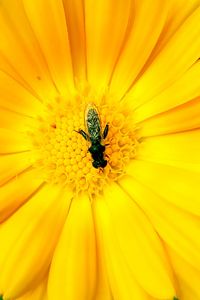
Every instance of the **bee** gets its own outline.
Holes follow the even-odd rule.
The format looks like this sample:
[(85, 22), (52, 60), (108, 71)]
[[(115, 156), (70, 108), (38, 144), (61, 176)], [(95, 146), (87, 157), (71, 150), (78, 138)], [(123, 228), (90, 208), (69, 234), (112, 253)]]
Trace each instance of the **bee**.
[(92, 164), (94, 168), (105, 168), (107, 164), (107, 160), (105, 160), (104, 155), (106, 145), (102, 145), (102, 139), (105, 139), (107, 136), (109, 128), (109, 125), (107, 124), (104, 129), (103, 133), (101, 133), (101, 128), (100, 119), (98, 111), (96, 107), (93, 103), (91, 103), (87, 105), (85, 112), (85, 125), (87, 132), (87, 133), (81, 129), (80, 129), (76, 132), (82, 135), (85, 140), (90, 141), (91, 145), (88, 150), (91, 154), (93, 160)]

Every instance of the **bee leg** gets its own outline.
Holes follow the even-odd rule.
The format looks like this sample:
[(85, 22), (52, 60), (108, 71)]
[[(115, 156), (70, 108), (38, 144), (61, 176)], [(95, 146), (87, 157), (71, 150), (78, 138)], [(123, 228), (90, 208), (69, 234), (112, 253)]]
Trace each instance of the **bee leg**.
[(101, 168), (98, 168), (98, 173), (101, 174), (104, 172), (103, 168), (99, 167)]
[(90, 140), (90, 139), (87, 133), (80, 129), (77, 131), (75, 129), (76, 132), (82, 135), (85, 140)]
[(103, 135), (103, 139), (105, 139), (107, 136), (109, 128), (109, 124), (106, 124), (106, 125), (103, 132), (102, 137)]

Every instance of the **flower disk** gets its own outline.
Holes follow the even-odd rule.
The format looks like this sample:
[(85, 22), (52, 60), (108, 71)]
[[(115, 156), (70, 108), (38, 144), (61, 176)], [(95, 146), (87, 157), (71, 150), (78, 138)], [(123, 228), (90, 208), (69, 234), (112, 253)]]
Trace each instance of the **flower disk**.
[(106, 148), (104, 156), (108, 163), (104, 169), (95, 169), (92, 165), (93, 160), (88, 150), (91, 144), (90, 142), (85, 140), (77, 131), (81, 129), (85, 130), (85, 110), (87, 103), (92, 102), (90, 98), (77, 97), (76, 101), (69, 102), (63, 99), (58, 98), (53, 105), (46, 105), (46, 116), (38, 118), (38, 129), (33, 131), (30, 135), (32, 140), (35, 165), (43, 171), (45, 182), (70, 186), (74, 192), (79, 193), (85, 191), (92, 197), (103, 192), (103, 186), (110, 181), (115, 181), (125, 173), (125, 167), (128, 162), (135, 157), (136, 145), (136, 133), (133, 126), (127, 109), (123, 109), (120, 105), (118, 107), (106, 104), (101, 104), (99, 110), (99, 115), (101, 119), (102, 132), (107, 122), (109, 125), (109, 130), (108, 135), (104, 141), (102, 137), (101, 143), (105, 144)]

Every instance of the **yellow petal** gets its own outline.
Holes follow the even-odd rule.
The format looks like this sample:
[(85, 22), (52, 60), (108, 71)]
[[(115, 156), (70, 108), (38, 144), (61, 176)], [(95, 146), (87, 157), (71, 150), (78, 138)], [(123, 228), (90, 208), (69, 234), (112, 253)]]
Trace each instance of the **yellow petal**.
[(140, 122), (157, 114), (167, 111), (171, 109), (179, 106), (199, 96), (200, 92), (200, 81), (196, 79), (200, 77), (200, 62), (198, 61), (186, 72), (176, 81), (168, 88), (166, 89), (157, 96), (140, 107), (134, 111), (134, 117), (136, 123)]
[(151, 65), (136, 83), (129, 93), (126, 98), (132, 103), (132, 107), (136, 108), (142, 105), (160, 93), (168, 87), (188, 69), (199, 58), (200, 48), (200, 41), (199, 37), (200, 33), (200, 6), (194, 12), (183, 24), (175, 34), (171, 38), (163, 49), (159, 54), (154, 60)]
[(140, 71), (144, 65), (157, 41), (165, 23), (168, 12), (168, 2), (161, 0), (147, 1), (149, 0), (145, 0), (141, 1), (135, 1), (134, 6), (132, 9), (134, 17), (133, 23), (129, 23), (129, 31), (121, 52), (117, 62), (115, 70), (113, 74), (110, 89), (111, 91), (116, 93), (121, 98), (133, 83)]
[(111, 217), (111, 221), (113, 224), (113, 234), (115, 234), (119, 242), (119, 246), (129, 267), (135, 278), (148, 294), (156, 298), (163, 299), (173, 297), (174, 293), (173, 285), (170, 278), (169, 265), (160, 241), (148, 219), (132, 200), (125, 193), (118, 185), (111, 185), (113, 186), (105, 191), (105, 198)]
[(47, 300), (46, 290), (47, 284), (47, 277), (43, 278), (45, 279), (42, 279), (40, 284), (36, 287), (35, 288), (35, 289), (29, 291), (29, 292), (22, 296), (16, 299), (17, 300)]
[(67, 93), (69, 89), (72, 90), (73, 88), (73, 74), (70, 51), (68, 36), (64, 11), (62, 1), (60, 0), (56, 1), (52, 0), (47, 1), (34, 0), (36, 1), (23, 1), (25, 9), (27, 15), (33, 30), (46, 61), (51, 75), (55, 84), (59, 91), (62, 95)]
[(0, 72), (0, 107), (1, 107), (9, 111), (13, 111), (18, 113), (23, 116), (23, 115), (31, 117), (33, 117), (37, 116), (37, 113), (41, 111), (42, 107), (40, 100), (35, 97), (25, 88), (16, 80), (15, 81), (12, 77), (1, 71)]
[[(118, 300), (128, 300), (132, 299), (143, 300), (148, 300), (153, 299), (149, 296), (148, 296), (135, 280), (135, 279), (129, 268), (129, 265), (125, 259), (120, 247), (113, 225), (112, 221), (112, 217), (104, 198), (97, 198), (93, 203), (93, 207), (95, 219), (96, 233), (98, 242), (101, 246), (102, 255), (107, 269), (108, 279), (110, 284), (110, 288), (113, 296), (113, 299)], [(118, 222), (123, 221), (119, 219)]]
[(200, 1), (198, 0), (186, 1), (188, 0), (169, 0), (167, 1), (169, 8), (169, 9), (166, 21), (161, 34), (159, 37), (158, 43), (155, 46), (146, 64), (143, 71), (151, 66), (151, 64), (156, 57), (162, 50), (164, 48), (171, 38), (175, 33), (182, 25), (186, 20), (200, 5)]
[(19, 175), (22, 171), (23, 172), (31, 166), (31, 164), (29, 152), (23, 152), (21, 153), (16, 153), (9, 155), (0, 155), (0, 163), (1, 167), (0, 176), (0, 186), (4, 184), (8, 181), (12, 179), (17, 179), (18, 173)]
[(50, 270), (48, 286), (48, 300), (65, 299), (75, 300), (79, 299), (84, 300), (93, 300), (96, 284), (96, 249), (93, 219), (90, 200), (85, 196), (73, 200), (70, 209), (65, 225), (55, 252)]
[(196, 269), (196, 268), (192, 266), (183, 259), (173, 250), (169, 247), (167, 247), (167, 248), (170, 258), (174, 271), (175, 275), (177, 279), (180, 291), (180, 299), (183, 300), (199, 300), (200, 298), (199, 282), (200, 276), (200, 271)]
[(0, 8), (0, 26), (1, 30), (0, 49), (0, 61), (6, 62), (1, 65), (4, 69), (3, 70), (17, 80), (33, 93), (37, 96), (45, 100), (46, 99), (57, 95), (57, 92), (49, 72), (46, 62), (42, 53), (38, 42), (34, 34), (30, 23), (26, 15), (22, 1), (22, 0), (17, 1), (9, 0), (2, 0)]
[(158, 162), (162, 162), (165, 164), (174, 165), (178, 162), (180, 166), (186, 162), (192, 164), (200, 164), (200, 146), (199, 142), (200, 138), (200, 130), (195, 130), (191, 131), (187, 131), (179, 133), (153, 137), (145, 138), (143, 139), (138, 148), (137, 155), (137, 159)]
[(2, 128), (0, 128), (0, 154), (8, 154), (18, 152), (26, 151), (30, 150), (31, 144), (30, 146), (30, 141), (28, 141), (28, 139), (26, 135), (16, 131)]
[(160, 114), (146, 120), (138, 124), (139, 133), (141, 137), (150, 136), (172, 133), (189, 130), (199, 128), (200, 124), (199, 112), (200, 110), (200, 99), (199, 97), (186, 103), (176, 108)]
[(24, 132), (28, 129), (32, 127), (36, 124), (34, 119), (30, 117), (23, 115), (20, 114), (16, 112), (9, 111), (8, 109), (0, 107), (0, 128), (4, 128), (19, 131)]
[(132, 25), (134, 13), (133, 4), (133, 0), (128, 0), (125, 2), (122, 0), (115, 1), (111, 0), (104, 1), (100, 0), (92, 1), (94, 0), (85, 0), (85, 20), (87, 59), (87, 69), (88, 81), (98, 91), (107, 87), (111, 78), (113, 70), (118, 58), (124, 42)]
[(63, 4), (64, 8), (66, 21), (71, 53), (71, 57), (72, 61), (75, 80), (83, 80), (83, 82), (86, 78), (86, 55), (85, 32), (85, 23), (84, 6), (84, 2), (79, 0), (63, 0)]
[(107, 268), (106, 270), (105, 260), (103, 254), (103, 249), (102, 244), (100, 239), (96, 239), (96, 243), (97, 261), (97, 270), (96, 274), (97, 278), (97, 284), (95, 296), (94, 300), (113, 300), (108, 279)]
[[(200, 232), (200, 222), (199, 218), (173, 205), (163, 198), (159, 196), (149, 188), (137, 181), (132, 177), (128, 177), (121, 179), (120, 184), (124, 189), (145, 212), (158, 233), (162, 239), (184, 259), (195, 267), (200, 271), (200, 258), (199, 254), (200, 250), (200, 242), (199, 238)], [(160, 178), (164, 181), (167, 177), (160, 174)], [(160, 188), (159, 186), (161, 179), (157, 184), (157, 191), (159, 192)], [(192, 202), (191, 199), (193, 199), (192, 196), (188, 198), (188, 202)], [(174, 185), (177, 183), (174, 181)], [(153, 176), (154, 173), (150, 174)]]
[[(170, 202), (178, 207), (191, 212), (198, 215), (200, 214), (200, 177), (199, 173), (194, 172), (175, 167), (162, 164), (144, 161), (137, 161), (137, 160), (127, 168), (127, 173), (133, 176), (142, 183), (144, 184), (157, 194), (159, 195), (168, 202)], [(188, 200), (192, 198), (192, 201)]]
[[(200, 5), (200, 1), (198, 0), (194, 0), (190, 1), (186, 0), (170, 0), (168, 1), (169, 7), (169, 11), (167, 21), (164, 28), (162, 33), (159, 39), (159, 42), (154, 49), (152, 54), (150, 58), (150, 63), (154, 58), (161, 50), (166, 44), (172, 36), (177, 30), (184, 22), (195, 10)], [(147, 68), (150, 65), (148, 64)]]
[(20, 174), (14, 178), (9, 182), (1, 187), (0, 188), (0, 223), (4, 221), (7, 218), (21, 206), (24, 202), (28, 201), (37, 190), (42, 183), (43, 181), (39, 170), (30, 170)]
[(65, 191), (55, 186), (44, 186), (24, 205), (4, 223), (2, 225), (0, 229), (0, 237), (3, 242), (1, 249), (0, 258), (1, 271), (0, 276), (0, 291), (4, 296), (6, 298), (15, 298), (20, 296), (37, 285), (46, 273), (52, 258), (53, 252), (66, 217), (71, 200), (72, 194), (67, 190)]

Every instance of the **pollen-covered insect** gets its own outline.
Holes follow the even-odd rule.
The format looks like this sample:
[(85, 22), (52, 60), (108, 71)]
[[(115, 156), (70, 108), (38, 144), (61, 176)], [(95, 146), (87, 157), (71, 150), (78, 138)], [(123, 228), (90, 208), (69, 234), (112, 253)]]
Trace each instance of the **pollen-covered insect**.
[(85, 125), (87, 132), (87, 133), (81, 129), (80, 128), (77, 132), (83, 136), (85, 140), (86, 140), (90, 141), (91, 145), (88, 150), (91, 154), (93, 160), (92, 164), (94, 168), (105, 168), (107, 164), (107, 160), (104, 159), (105, 145), (102, 145), (102, 139), (105, 139), (107, 136), (109, 128), (108, 124), (106, 125), (104, 130), (102, 134), (101, 132), (101, 128), (100, 119), (97, 108), (96, 107), (93, 103), (91, 103), (87, 105), (85, 112)]

